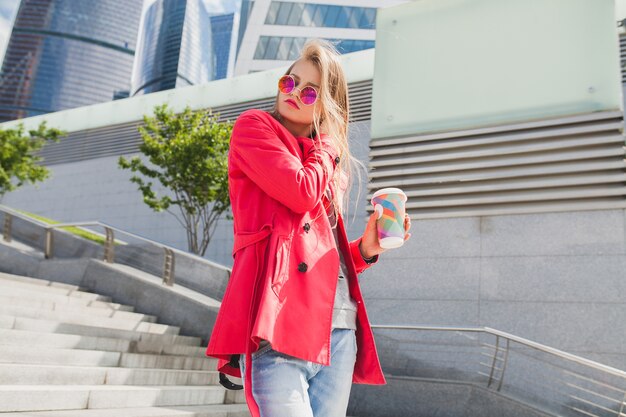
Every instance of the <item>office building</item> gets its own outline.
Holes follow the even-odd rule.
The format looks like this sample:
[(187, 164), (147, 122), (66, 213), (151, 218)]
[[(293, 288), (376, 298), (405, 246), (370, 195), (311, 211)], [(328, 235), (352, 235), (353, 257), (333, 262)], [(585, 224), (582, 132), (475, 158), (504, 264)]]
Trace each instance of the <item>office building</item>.
[(157, 0), (147, 10), (139, 42), (139, 46), (131, 84), (131, 96), (139, 95), (208, 82), (216, 78), (216, 64), (213, 49), (213, 40), (212, 21), (201, 0)]
[(237, 45), (237, 55), (235, 67), (235, 76), (282, 66), (296, 58), (306, 40), (310, 38), (322, 38), (332, 41), (341, 53), (346, 53), (373, 48), (375, 43), (376, 15), (377, 8), (390, 6), (405, 2), (405, 0), (386, 0), (382, 1), (366, 0), (346, 0), (320, 4), (302, 1), (242, 0)]
[(143, 1), (111, 0), (21, 0), (3, 62), (0, 80), (0, 121), (8, 121), (112, 100), (121, 91), (128, 90), (135, 51), (135, 46)]
[(230, 58), (232, 50), (231, 47), (231, 40), (233, 36), (234, 13), (218, 15), (211, 16), (211, 26), (213, 53), (215, 62), (215, 75), (214, 79), (221, 79), (226, 78), (231, 75), (230, 64), (231, 60)]

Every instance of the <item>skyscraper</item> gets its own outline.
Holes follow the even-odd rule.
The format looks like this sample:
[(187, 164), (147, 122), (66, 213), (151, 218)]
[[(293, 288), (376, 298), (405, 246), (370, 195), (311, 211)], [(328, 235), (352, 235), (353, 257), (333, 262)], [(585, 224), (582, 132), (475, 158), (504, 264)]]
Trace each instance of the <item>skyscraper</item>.
[(265, 0), (242, 0), (236, 57), (235, 75), (264, 70), (287, 65), (297, 57), (303, 45), (308, 38), (321, 38), (329, 40), (335, 44), (339, 52), (344, 53), (353, 52), (374, 47), (376, 15), (377, 8), (395, 5), (407, 0), (337, 0), (334, 5), (327, 2), (321, 4), (299, 0), (287, 1)]
[(131, 84), (131, 95), (133, 96), (191, 85), (201, 84), (215, 79), (216, 67), (213, 46), (212, 21), (201, 0), (156, 0), (147, 10), (142, 31)]
[(215, 79), (223, 79), (230, 75), (228, 72), (229, 59), (231, 52), (231, 41), (233, 28), (234, 14), (217, 15), (211, 16), (211, 25), (216, 68)]
[(22, 0), (15, 21), (2, 66), (0, 77), (0, 122), (113, 100), (121, 91), (128, 90), (142, 5), (142, 0)]

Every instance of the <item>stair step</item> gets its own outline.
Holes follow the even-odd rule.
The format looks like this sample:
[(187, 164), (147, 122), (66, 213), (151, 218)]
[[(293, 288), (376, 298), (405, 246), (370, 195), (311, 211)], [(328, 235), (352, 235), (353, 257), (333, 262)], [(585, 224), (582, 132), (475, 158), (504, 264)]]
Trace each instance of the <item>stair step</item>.
[(215, 370), (217, 367), (217, 359), (210, 357), (192, 357), (169, 355), (161, 355), (130, 353), (122, 353), (121, 356), (119, 366), (129, 368), (160, 368), (186, 370)]
[[(1, 290), (0, 291), (3, 297), (7, 297), (18, 298), (26, 300), (31, 300), (50, 301), (63, 304), (83, 305), (92, 307), (93, 306), (105, 306), (110, 308), (120, 304), (112, 303), (110, 297), (97, 296), (96, 298), (92, 297), (91, 298), (75, 296), (64, 294), (52, 293), (44, 291), (40, 291), (27, 288), (11, 286), (0, 285)], [(88, 293), (73, 293), (76, 294), (90, 294)]]
[(62, 288), (70, 290), (82, 290), (79, 286), (42, 279), (0, 272), (0, 280), (19, 282), (51, 287)]
[(45, 328), (60, 326), (83, 326), (108, 330), (118, 330), (140, 332), (159, 334), (167, 334), (176, 335), (180, 332), (180, 327), (148, 322), (134, 322), (123, 319), (106, 318), (82, 316), (61, 313), (57, 315), (60, 320), (45, 320), (41, 318), (35, 318), (23, 317), (7, 314), (0, 314), (0, 328), (7, 327), (1, 323), (9, 323), (12, 318), (15, 324), (15, 328), (21, 328), (16, 325), (21, 322), (36, 321)]
[(206, 346), (192, 346), (177, 344), (165, 344), (161, 343), (159, 344), (148, 341), (138, 341), (134, 347), (136, 353), (153, 353), (157, 354), (180, 355), (196, 357), (206, 357)]
[[(20, 330), (53, 334), (66, 334), (84, 336), (124, 339), (134, 341), (139, 341), (183, 345), (199, 346), (202, 338), (175, 334), (160, 334), (137, 330), (127, 330), (69, 323), (47, 320), (23, 318), (11, 316), (4, 316), (0, 315), (0, 329), (7, 329)], [(153, 325), (152, 323), (142, 323)]]
[(77, 335), (54, 333), (44, 333), (24, 330), (4, 329), (0, 329), (0, 345), (20, 345), (33, 347), (40, 346), (47, 349), (52, 348), (77, 349), (95, 350), (121, 352), (127, 352), (131, 351), (134, 342), (127, 339), (122, 339)]
[(6, 345), (0, 345), (0, 363), (27, 364), (67, 365), (76, 366), (96, 366), (134, 368), (157, 368), (187, 370), (216, 370), (217, 359), (209, 357), (193, 357), (169, 355), (160, 355), (136, 353), (106, 352), (107, 351), (47, 348)]
[[(29, 364), (0, 364), (0, 385), (133, 385), (188, 385), (192, 386), (201, 385), (219, 385), (219, 373), (213, 370), (209, 371), (167, 369), (99, 367)], [(232, 380), (239, 382), (236, 378)]]
[(250, 417), (250, 413), (246, 404), (216, 404), (212, 405), (190, 406), (179, 406), (163, 408), (159, 407), (124, 408), (71, 410), (31, 412), (26, 415), (22, 413), (10, 413), (2, 414), (2, 417)]
[(122, 304), (99, 301), (95, 301), (83, 300), (79, 298), (70, 298), (69, 302), (65, 301), (52, 301), (48, 295), (43, 294), (39, 297), (30, 297), (27, 293), (25, 296), (20, 296), (0, 295), (0, 305), (10, 305), (40, 308), (44, 308), (52, 310), (59, 310), (62, 308), (80, 308), (101, 309), (107, 311), (115, 311), (134, 312), (134, 307)]
[(61, 364), (79, 366), (118, 366), (121, 354), (120, 352), (112, 352), (88, 350), (60, 349), (52, 349), (36, 347), (0, 345), (0, 363), (42, 364)]
[[(222, 404), (226, 398), (226, 389), (220, 386), (133, 386), (101, 385), (97, 386), (81, 385), (55, 386), (45, 385), (8, 385), (0, 387), (0, 412), (37, 411), (84, 409), (97, 409), (139, 407)], [(236, 398), (235, 402), (242, 403), (246, 401), (241, 393)]]
[(23, 290), (60, 296), (66, 296), (90, 300), (96, 300), (110, 302), (111, 298), (110, 297), (84, 291), (75, 289), (70, 289), (54, 286), (47, 286), (25, 282), (9, 280), (0, 280), (0, 287), (3, 293), (10, 289)]
[(205, 357), (206, 347), (174, 344), (155, 340), (135, 341), (124, 339), (53, 333), (45, 333), (21, 330), (5, 329), (0, 329), (0, 345), (21, 345), (34, 347), (39, 346), (46, 348), (83, 349), (119, 352), (165, 354)]
[(102, 318), (109, 318), (119, 320), (124, 320), (130, 323), (145, 322), (156, 323), (157, 317), (152, 315), (148, 315), (139, 313), (113, 310), (107, 310), (100, 308), (93, 308), (78, 306), (58, 306), (55, 309), (43, 308), (35, 306), (30, 306), (7, 304), (4, 305), (0, 304), (0, 315), (9, 315), (32, 318), (41, 318), (68, 322), (68, 318), (77, 317), (85, 318), (90, 317), (98, 320)]

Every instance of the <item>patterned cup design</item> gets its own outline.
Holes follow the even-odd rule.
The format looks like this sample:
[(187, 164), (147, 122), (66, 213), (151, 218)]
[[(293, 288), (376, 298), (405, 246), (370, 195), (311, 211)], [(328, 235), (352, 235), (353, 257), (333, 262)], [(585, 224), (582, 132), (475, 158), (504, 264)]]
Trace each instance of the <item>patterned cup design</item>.
[(372, 203), (376, 212), (378, 212), (377, 228), (380, 246), (384, 248), (396, 248), (402, 246), (405, 234), (404, 225), (406, 195), (399, 189), (384, 189), (376, 192), (372, 199)]

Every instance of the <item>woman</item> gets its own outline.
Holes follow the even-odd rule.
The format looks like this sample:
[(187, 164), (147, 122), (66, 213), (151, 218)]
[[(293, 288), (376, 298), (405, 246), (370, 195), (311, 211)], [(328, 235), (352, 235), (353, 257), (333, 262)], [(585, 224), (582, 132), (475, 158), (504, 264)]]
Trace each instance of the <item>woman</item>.
[[(347, 83), (335, 49), (330, 43), (313, 39), (304, 45), (301, 55), (279, 80), (279, 90), (273, 111), (249, 110), (242, 113), (234, 125), (229, 156), (229, 189), (234, 219), (233, 269), (205, 354), (218, 358), (219, 372), (242, 378), (246, 400), (253, 417), (345, 417), (352, 383), (377, 384), (385, 383), (356, 275), (378, 261), (378, 255), (384, 251), (378, 244), (375, 213), (370, 217), (362, 238), (348, 242), (343, 219), (350, 181), (350, 162), (356, 161), (349, 153), (347, 136), (348, 120)], [(405, 240), (409, 238), (410, 219), (405, 218)]]

